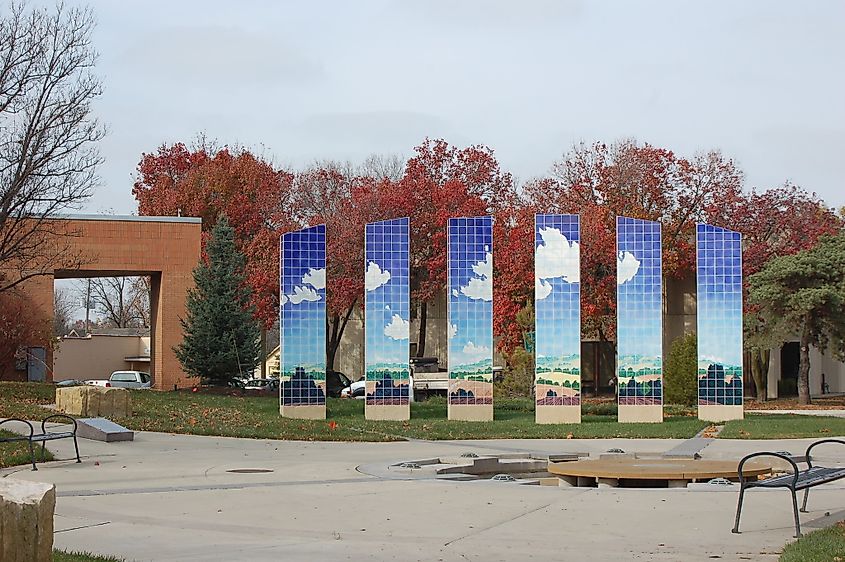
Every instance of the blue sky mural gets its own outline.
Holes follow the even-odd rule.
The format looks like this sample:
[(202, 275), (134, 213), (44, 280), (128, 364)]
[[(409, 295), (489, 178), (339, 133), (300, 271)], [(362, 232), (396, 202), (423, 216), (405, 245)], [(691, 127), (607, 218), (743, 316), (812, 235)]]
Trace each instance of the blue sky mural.
[(657, 222), (621, 217), (617, 217), (617, 307), (618, 381), (619, 403), (627, 405), (643, 405), (662, 404), (662, 282), (661, 225)]
[(742, 405), (742, 344), (743, 340), (742, 281), (742, 242), (740, 233), (705, 224), (698, 224), (696, 236), (697, 258), (697, 320), (699, 405)]
[(400, 218), (365, 225), (365, 367), (367, 384), (366, 405), (405, 405), (409, 403), (409, 345), (410, 311), (409, 240), (409, 218)]
[(326, 350), (325, 343), (326, 301), (326, 239), (325, 224), (283, 234), (280, 244), (280, 298), (281, 396), (282, 406), (311, 405), (325, 405), (325, 368)]
[(580, 405), (580, 354), (581, 338), (580, 315), (580, 221), (577, 215), (537, 214), (535, 218), (535, 340), (536, 359), (535, 368), (537, 406)]
[(450, 376), (450, 404), (492, 404), (492, 356), (493, 350), (492, 315), (493, 285), (492, 217), (456, 218), (448, 219), (448, 361)]

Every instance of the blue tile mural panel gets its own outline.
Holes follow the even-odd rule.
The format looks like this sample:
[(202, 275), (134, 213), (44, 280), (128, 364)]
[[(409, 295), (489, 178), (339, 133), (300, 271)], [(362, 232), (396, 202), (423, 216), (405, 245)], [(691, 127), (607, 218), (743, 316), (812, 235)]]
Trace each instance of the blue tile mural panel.
[(743, 406), (743, 378), (742, 359), (743, 333), (742, 288), (742, 242), (740, 233), (705, 224), (698, 224), (696, 236), (697, 256), (697, 296), (698, 386), (699, 405)]
[(620, 405), (662, 405), (662, 307), (661, 228), (660, 223), (624, 217), (617, 217), (617, 312), (618, 392)]
[(449, 385), (449, 405), (492, 405), (493, 397), (492, 372), (493, 338), (492, 321), (493, 317), (492, 230), (492, 218), (488, 216), (481, 217), (457, 218), (448, 219), (448, 347)]
[(410, 278), (409, 271), (409, 218), (401, 218), (367, 224), (365, 228), (365, 348), (366, 406), (407, 406), (410, 400), (409, 389)]
[(535, 216), (535, 361), (536, 406), (579, 406), (581, 402), (581, 375), (580, 278), (580, 221), (578, 215), (540, 214)]
[(290, 406), (325, 406), (326, 374), (326, 237), (325, 224), (287, 233), (281, 237), (280, 274), (280, 310), (281, 382), (280, 400), (282, 408)]

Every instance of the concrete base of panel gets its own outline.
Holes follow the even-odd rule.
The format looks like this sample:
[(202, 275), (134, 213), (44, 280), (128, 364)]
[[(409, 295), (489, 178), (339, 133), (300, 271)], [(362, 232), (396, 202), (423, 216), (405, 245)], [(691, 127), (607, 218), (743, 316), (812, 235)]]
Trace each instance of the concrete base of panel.
[(410, 405), (365, 405), (365, 419), (370, 420), (404, 421), (410, 419)]
[(319, 420), (326, 419), (326, 409), (325, 405), (285, 405), (280, 408), (280, 412), (283, 417), (298, 419), (304, 419)]
[(698, 410), (698, 418), (702, 420), (716, 422), (734, 420), (740, 420), (744, 418), (744, 408), (740, 405), (699, 405)]
[(661, 423), (663, 420), (663, 410), (662, 405), (620, 405), (618, 407), (618, 421), (621, 423)]
[(448, 419), (459, 421), (493, 421), (493, 404), (471, 405), (456, 405), (448, 404)]
[(569, 424), (581, 422), (581, 410), (580, 406), (571, 406), (537, 405), (535, 408), (535, 422), (538, 424)]

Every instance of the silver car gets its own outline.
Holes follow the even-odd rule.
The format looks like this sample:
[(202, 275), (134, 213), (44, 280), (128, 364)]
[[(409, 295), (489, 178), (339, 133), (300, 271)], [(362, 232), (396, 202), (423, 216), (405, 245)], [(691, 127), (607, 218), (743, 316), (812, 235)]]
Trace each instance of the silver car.
[(114, 371), (111, 375), (105, 386), (115, 388), (148, 389), (151, 387), (151, 378), (149, 373), (137, 371)]

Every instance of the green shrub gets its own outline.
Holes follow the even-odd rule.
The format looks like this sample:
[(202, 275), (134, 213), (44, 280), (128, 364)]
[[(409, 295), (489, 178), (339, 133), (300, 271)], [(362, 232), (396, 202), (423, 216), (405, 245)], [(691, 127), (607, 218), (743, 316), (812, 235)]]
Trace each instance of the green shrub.
[(664, 364), (664, 381), (665, 401), (669, 404), (678, 404), (692, 406), (697, 403), (698, 394), (697, 371), (697, 339), (695, 333), (689, 333), (674, 340), (671, 345), (669, 354)]
[(507, 359), (508, 364), (505, 370), (504, 376), (502, 382), (494, 384), (494, 390), (497, 396), (512, 397), (532, 397), (533, 393), (535, 376), (534, 369), (534, 360), (533, 353), (525, 350), (524, 348), (516, 348)]

